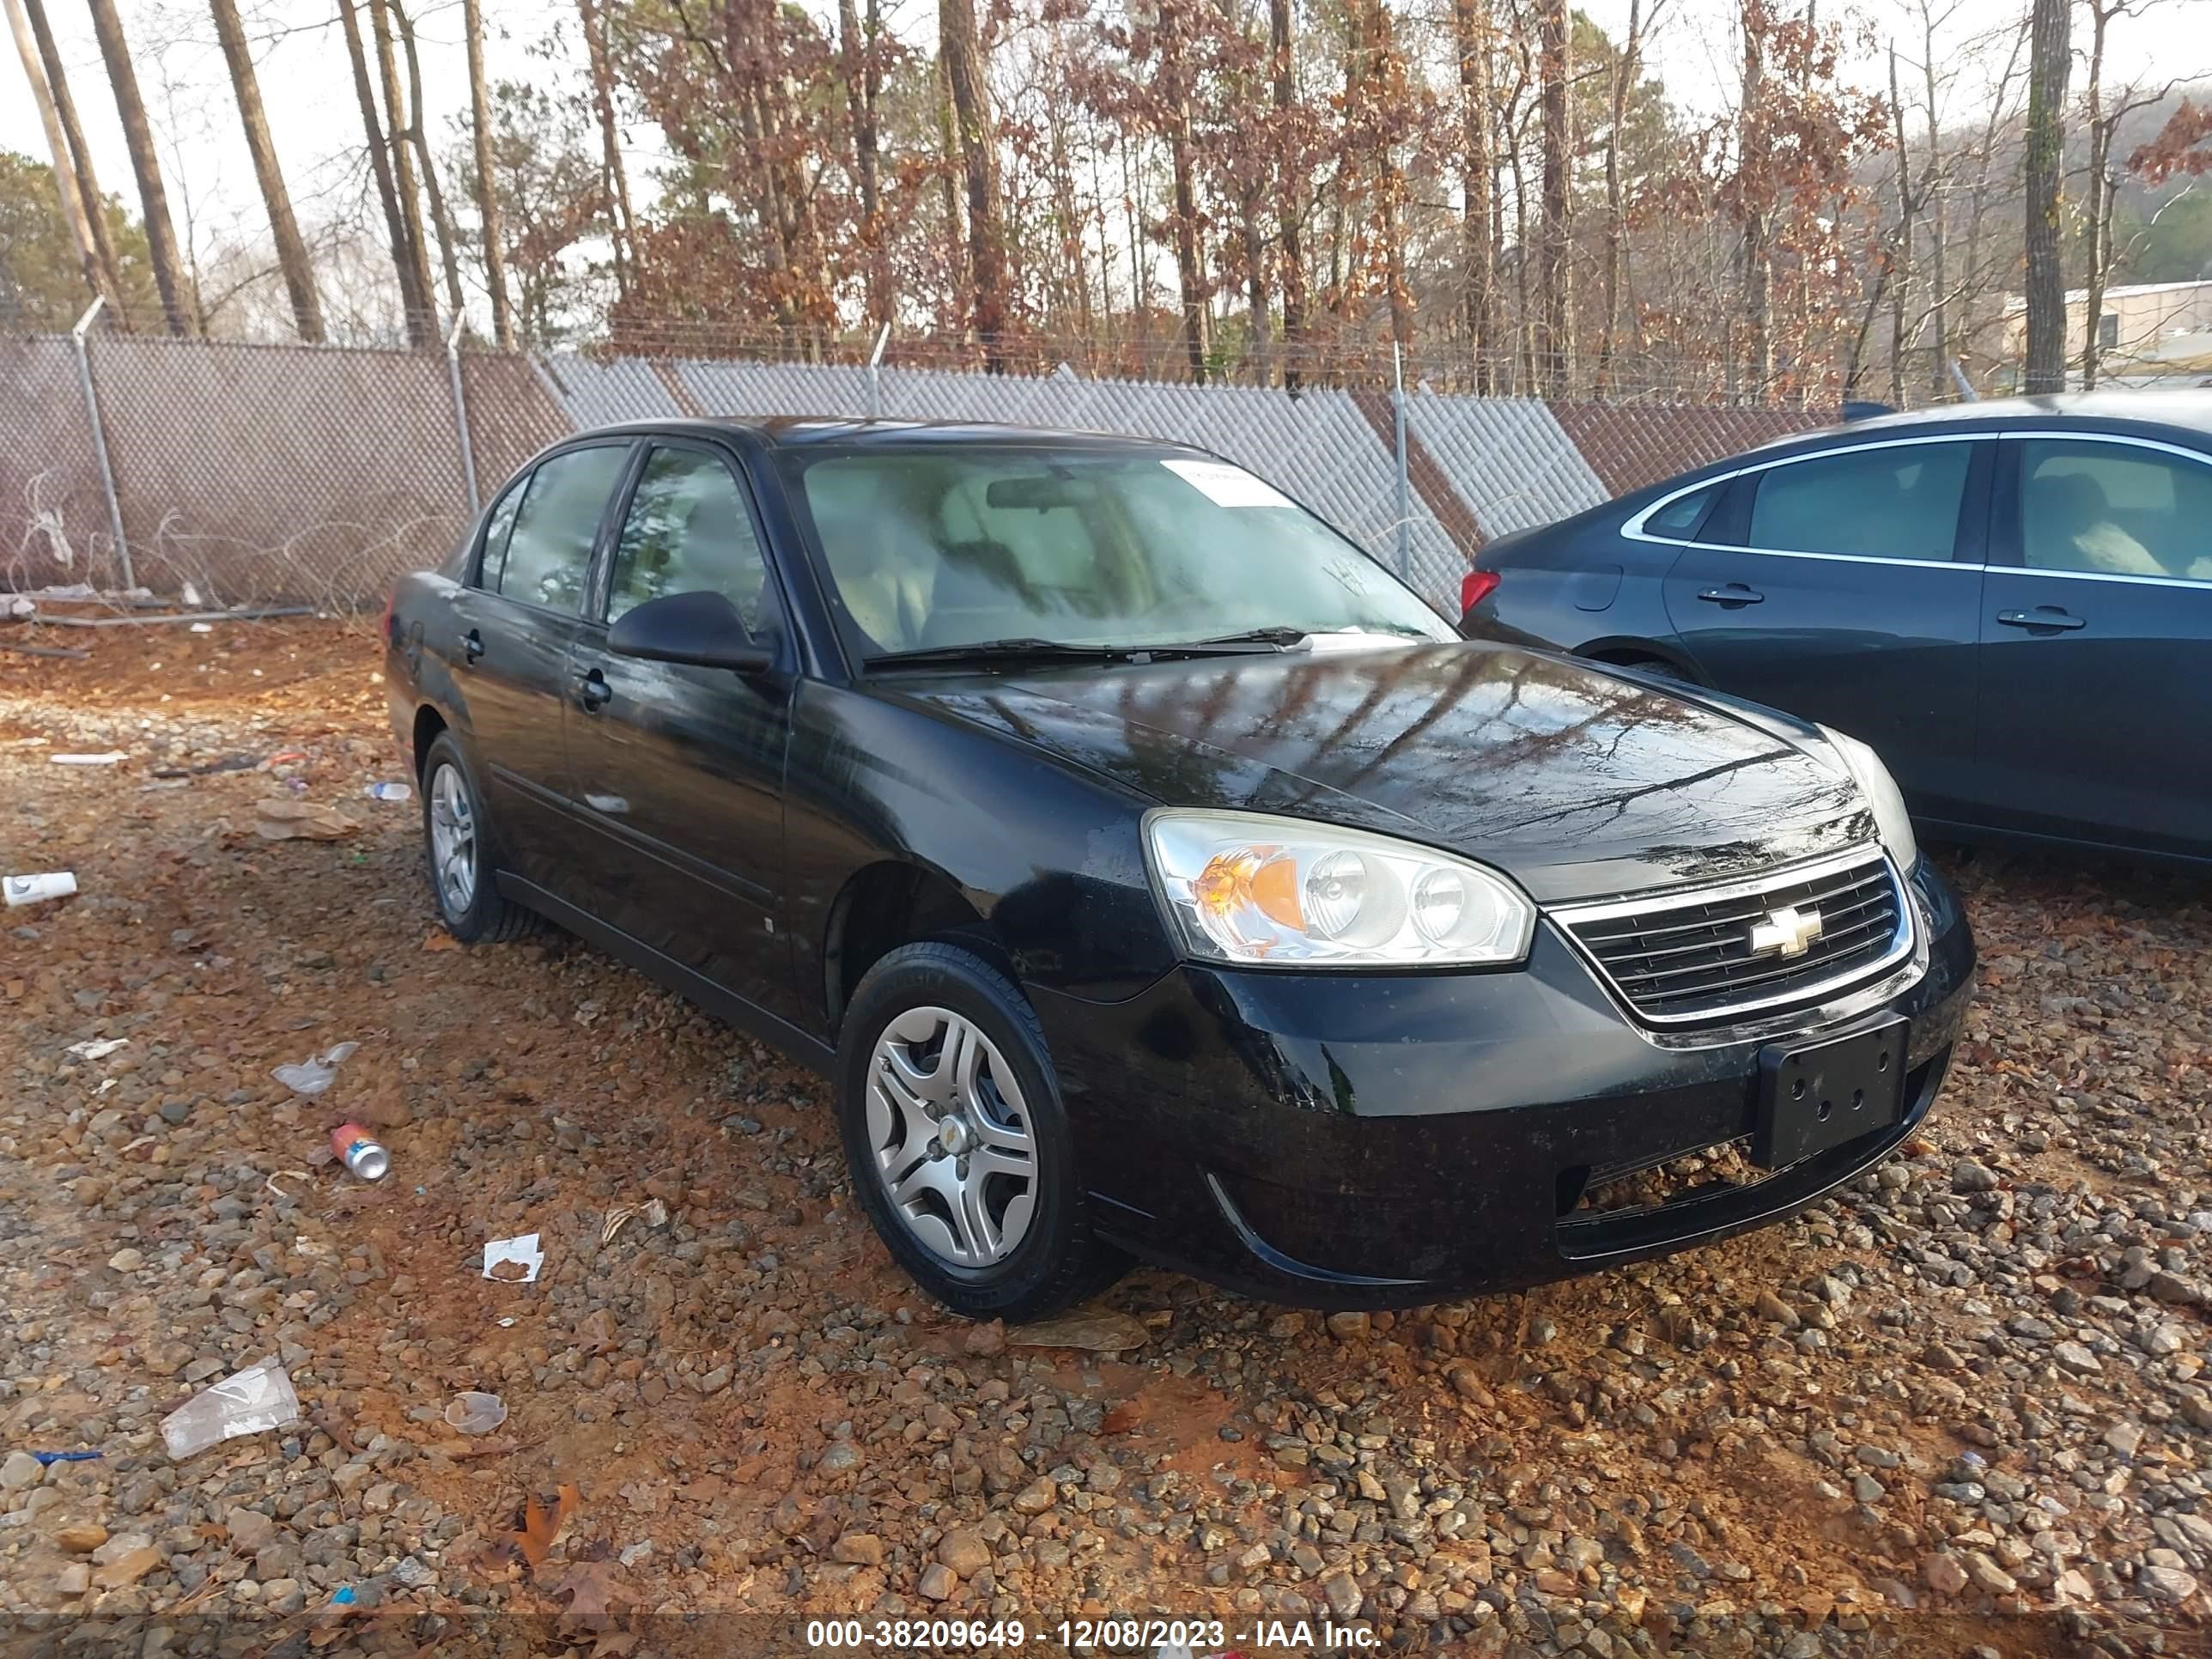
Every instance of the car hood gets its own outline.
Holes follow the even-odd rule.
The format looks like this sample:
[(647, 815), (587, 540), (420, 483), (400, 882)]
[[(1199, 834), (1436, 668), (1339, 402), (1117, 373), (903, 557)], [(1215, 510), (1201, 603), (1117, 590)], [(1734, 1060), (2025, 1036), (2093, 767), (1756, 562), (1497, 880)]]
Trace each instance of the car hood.
[(1845, 770), (1784, 732), (1698, 696), (1546, 653), (1477, 641), (1233, 656), (1159, 664), (881, 683), (880, 687), (1081, 767), (1158, 804), (1280, 813), (1367, 829), (1448, 848), (1504, 870), (1547, 902), (1731, 876), (1863, 843), (1875, 834), (1870, 811)]

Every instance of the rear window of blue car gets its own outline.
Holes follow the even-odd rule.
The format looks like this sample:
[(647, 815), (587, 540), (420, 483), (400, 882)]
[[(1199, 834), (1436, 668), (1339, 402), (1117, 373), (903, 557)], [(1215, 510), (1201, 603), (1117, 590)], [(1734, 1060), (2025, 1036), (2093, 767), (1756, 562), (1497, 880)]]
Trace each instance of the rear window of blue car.
[(1649, 517), (1644, 526), (1646, 533), (1667, 540), (1689, 540), (1694, 537), (1720, 490), (1720, 484), (1715, 482), (1664, 505)]

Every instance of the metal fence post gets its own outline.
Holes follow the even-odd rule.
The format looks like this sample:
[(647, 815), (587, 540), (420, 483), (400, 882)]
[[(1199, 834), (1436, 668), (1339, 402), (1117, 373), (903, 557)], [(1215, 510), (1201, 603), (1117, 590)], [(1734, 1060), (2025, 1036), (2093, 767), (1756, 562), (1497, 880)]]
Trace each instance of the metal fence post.
[(1393, 343), (1394, 384), (1392, 397), (1395, 447), (1397, 536), (1397, 573), (1401, 580), (1410, 581), (1411, 552), (1411, 509), (1407, 423), (1402, 372), (1402, 352), (1398, 343)]
[(101, 478), (117, 560), (125, 591), (137, 587), (135, 574), (127, 544), (97, 395), (90, 369), (88, 337), (89, 329), (105, 304), (104, 296), (95, 297), (71, 330), (92, 441)]
[(480, 497), (458, 344), (465, 325), (465, 317), (458, 313), (445, 343), (467, 501), (471, 520), (480, 511)]
[(890, 325), (887, 321), (882, 328), (868, 362), (868, 417), (872, 420), (882, 419), (881, 361), (890, 331)]

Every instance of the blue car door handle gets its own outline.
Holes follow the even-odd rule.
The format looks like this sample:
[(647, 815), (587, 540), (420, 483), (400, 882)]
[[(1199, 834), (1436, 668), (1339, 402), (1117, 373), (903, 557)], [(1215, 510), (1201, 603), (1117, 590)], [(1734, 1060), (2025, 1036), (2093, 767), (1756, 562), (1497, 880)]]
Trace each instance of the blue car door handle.
[(1733, 607), (1763, 603), (1763, 594), (1741, 583), (1730, 583), (1723, 587), (1700, 591), (1696, 597), (1702, 601)]
[(2008, 611), (1998, 612), (1996, 620), (2002, 624), (2033, 631), (2061, 631), (2078, 629), (2086, 625), (2085, 619), (2075, 617), (2058, 607), (2045, 606), (2030, 611)]

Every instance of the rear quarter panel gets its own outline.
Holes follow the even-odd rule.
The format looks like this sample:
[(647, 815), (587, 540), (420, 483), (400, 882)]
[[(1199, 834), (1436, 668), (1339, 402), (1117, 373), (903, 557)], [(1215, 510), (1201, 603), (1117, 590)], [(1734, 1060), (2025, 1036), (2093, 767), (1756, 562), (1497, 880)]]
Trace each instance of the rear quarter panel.
[(1671, 625), (1665, 610), (1662, 584), (1678, 552), (1672, 546), (1626, 539), (1618, 531), (1627, 513), (1623, 503), (1613, 504), (1484, 550), (1476, 563), (1499, 574), (1499, 586), (1480, 609), (1502, 623), (1562, 650), (1586, 655), (1610, 651), (1671, 657)]

